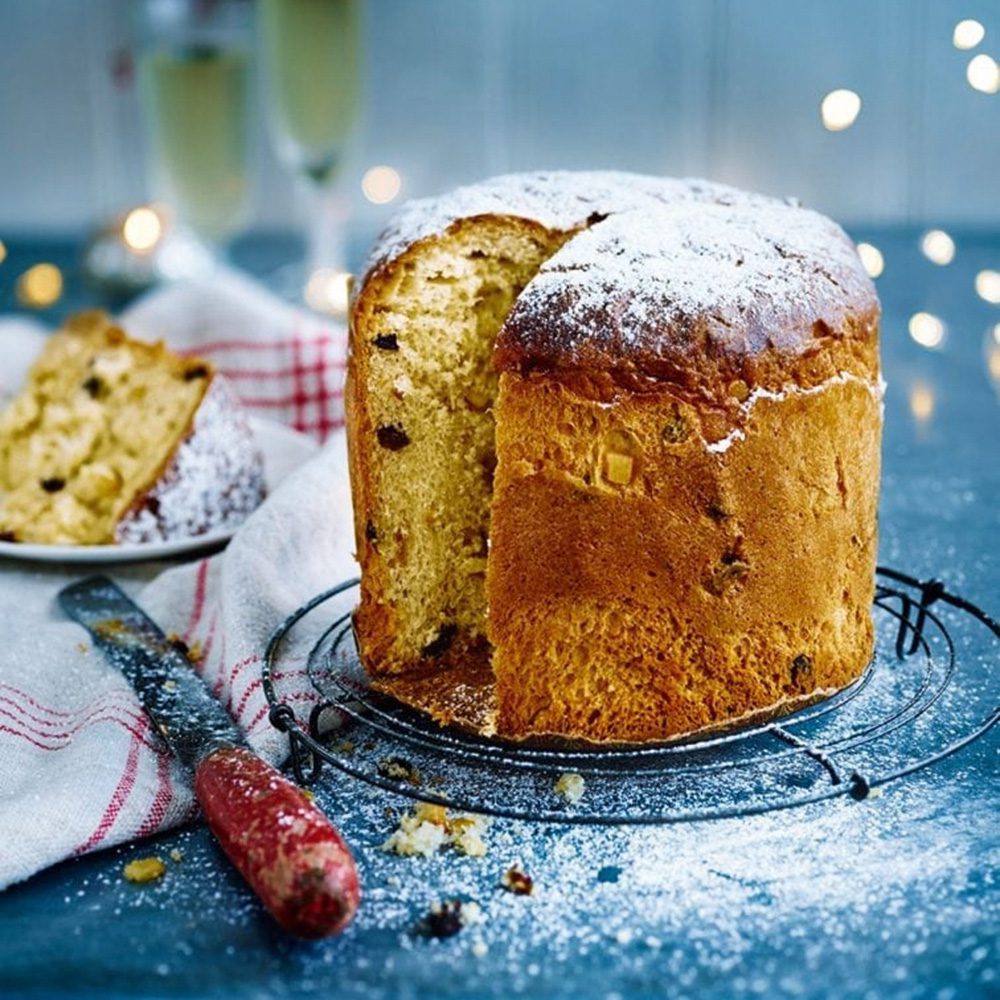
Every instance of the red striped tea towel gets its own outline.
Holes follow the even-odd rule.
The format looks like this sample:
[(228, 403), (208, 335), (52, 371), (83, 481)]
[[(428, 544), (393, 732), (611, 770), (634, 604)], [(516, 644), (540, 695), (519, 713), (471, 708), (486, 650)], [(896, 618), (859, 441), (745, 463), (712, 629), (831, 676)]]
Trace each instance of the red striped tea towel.
[[(179, 635), (197, 654), (197, 668), (261, 754), (275, 762), (284, 755), (285, 740), (270, 727), (260, 680), (260, 657), (269, 636), (283, 618), (317, 592), (354, 573), (349, 490), (342, 432), (344, 330), (284, 305), (245, 279), (229, 274), (210, 283), (172, 286), (141, 301), (123, 321), (131, 333), (162, 338), (178, 349), (201, 354), (219, 365), (253, 413), (283, 420), (328, 442), (317, 457), (291, 474), (243, 526), (223, 554), (168, 570), (128, 563), (110, 571), (166, 631)], [(187, 775), (165, 751), (129, 686), (91, 647), (84, 630), (63, 618), (53, 598), (62, 585), (91, 568), (6, 562), (0, 563), (0, 845), (0, 889), (62, 859), (159, 831), (193, 816), (194, 806)], [(307, 713), (311, 694), (301, 669), (310, 636), (305, 635), (282, 656), (279, 679), (283, 697)], [(0, 370), (0, 388), (8, 389), (9, 372)]]

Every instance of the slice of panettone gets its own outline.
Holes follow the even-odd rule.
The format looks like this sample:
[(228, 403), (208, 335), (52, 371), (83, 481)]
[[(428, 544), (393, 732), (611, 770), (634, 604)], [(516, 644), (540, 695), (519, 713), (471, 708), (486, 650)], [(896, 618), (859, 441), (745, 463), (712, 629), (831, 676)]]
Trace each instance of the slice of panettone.
[(224, 380), (206, 360), (174, 354), (161, 343), (152, 344), (131, 339), (103, 313), (89, 312), (74, 317), (46, 343), (23, 388), (0, 417), (0, 535), (8, 541), (88, 545), (170, 540), (236, 527), (264, 498), (263, 460), (243, 411)]

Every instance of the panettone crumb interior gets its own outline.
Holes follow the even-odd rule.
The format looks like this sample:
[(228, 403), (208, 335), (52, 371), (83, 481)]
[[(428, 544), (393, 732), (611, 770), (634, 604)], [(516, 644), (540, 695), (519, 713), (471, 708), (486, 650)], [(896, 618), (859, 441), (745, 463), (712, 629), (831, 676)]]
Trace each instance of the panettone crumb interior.
[(495, 464), (493, 404), (498, 386), (491, 357), (497, 332), (520, 291), (569, 235), (498, 218), (448, 234), (398, 268), (383, 291), (368, 331), (369, 389), (376, 440), (383, 453), (379, 474), (378, 505), (364, 532), (390, 568), (387, 597), (399, 616), (393, 652), (404, 662), (444, 656), (452, 646), (465, 648), (485, 637), (485, 584), (493, 471)]
[(115, 526), (136, 495), (155, 480), (198, 407), (213, 373), (205, 363), (172, 355), (162, 347), (130, 340), (101, 314), (83, 314), (50, 339), (32, 370), (25, 386), (0, 417), (0, 531), (7, 540), (60, 544), (100, 544), (114, 542)]

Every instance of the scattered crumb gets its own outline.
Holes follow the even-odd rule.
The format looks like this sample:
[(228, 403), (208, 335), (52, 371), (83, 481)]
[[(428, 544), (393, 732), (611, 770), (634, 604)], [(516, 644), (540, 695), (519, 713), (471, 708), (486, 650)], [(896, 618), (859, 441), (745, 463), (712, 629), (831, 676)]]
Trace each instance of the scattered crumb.
[(314, 792), (312, 790), (305, 788), (301, 788), (300, 791), (304, 798), (305, 798), (310, 802), (315, 802), (316, 797)]
[(178, 848), (173, 848), (169, 853), (170, 859), (175, 862), (180, 862), (183, 858), (183, 852)]
[(334, 748), (336, 751), (345, 755), (350, 755), (354, 753), (355, 745), (353, 741), (347, 740), (340, 740), (335, 744)]
[(471, 857), (483, 857), (486, 853), (487, 847), (483, 839), (486, 827), (486, 818), (469, 814), (452, 814), (442, 805), (421, 802), (417, 805), (412, 813), (403, 814), (399, 826), (381, 846), (384, 851), (401, 855), (430, 857), (443, 847), (452, 846), (458, 851)]
[(429, 933), (434, 937), (443, 938), (449, 937), (458, 933), (464, 925), (462, 914), (463, 907), (460, 900), (447, 900), (432, 904), (425, 921)]
[(85, 654), (89, 653), (90, 648), (88, 644), (82, 641), (77, 643), (77, 649), (81, 654)]
[(501, 880), (501, 886), (509, 892), (520, 895), (531, 895), (533, 891), (533, 879), (521, 869), (519, 863), (515, 862), (505, 872)]
[(486, 822), (482, 817), (469, 815), (455, 817), (446, 822), (446, 829), (450, 828), (451, 834), (450, 843), (458, 850), (465, 855), (478, 858), (484, 856), (487, 852), (487, 847), (482, 837), (486, 827)]
[(162, 877), (166, 871), (166, 865), (161, 858), (154, 856), (133, 860), (124, 866), (123, 875), (126, 880), (133, 883), (146, 883), (154, 881)]
[(397, 780), (406, 781), (418, 787), (423, 783), (419, 770), (404, 759), (399, 757), (388, 757), (379, 761), (377, 767), (378, 772), (381, 776)]
[(474, 956), (478, 958), (482, 958), (488, 953), (489, 948), (486, 942), (482, 939), (478, 938), (473, 943), (471, 947), (471, 951)]
[(419, 821), (413, 815), (407, 814), (401, 819), (399, 827), (382, 845), (381, 850), (403, 856), (418, 856), (429, 857), (436, 853), (445, 843), (446, 835), (443, 827), (426, 821)]
[(582, 799), (585, 789), (585, 783), (583, 777), (577, 773), (563, 773), (555, 783), (554, 790), (570, 804), (576, 804)]
[(167, 634), (167, 641), (175, 650), (187, 658), (192, 664), (197, 665), (200, 663), (203, 657), (203, 648), (200, 641), (196, 641), (190, 645), (176, 632), (171, 632)]
[(414, 810), (415, 817), (422, 821), (429, 822), (439, 826), (446, 827), (448, 823), (447, 808), (440, 804), (424, 802), (419, 802)]
[(175, 691), (177, 688), (177, 683), (172, 679), (166, 679), (163, 684), (163, 688), (168, 691)]

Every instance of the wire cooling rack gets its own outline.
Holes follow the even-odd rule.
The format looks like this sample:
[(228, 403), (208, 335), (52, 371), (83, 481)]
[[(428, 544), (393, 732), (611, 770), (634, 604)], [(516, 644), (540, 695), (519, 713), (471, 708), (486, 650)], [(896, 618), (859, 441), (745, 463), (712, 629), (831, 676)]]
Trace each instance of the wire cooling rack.
[[(846, 795), (863, 800), (873, 789), (942, 760), (981, 737), (1000, 717), (1000, 624), (970, 602), (948, 591), (940, 581), (923, 581), (880, 566), (874, 606), (876, 653), (865, 674), (854, 684), (826, 701), (773, 721), (691, 742), (632, 747), (545, 748), (479, 737), (445, 726), (371, 689), (357, 655), (349, 618), (357, 600), (357, 580), (347, 581), (319, 595), (288, 617), (270, 639), (263, 664), (263, 686), (270, 705), (270, 723), (288, 735), (291, 767), (300, 783), (314, 782), (325, 764), (399, 795), (487, 815), (561, 823), (626, 824), (668, 823), (755, 814)], [(308, 652), (306, 670), (317, 699), (307, 720), (300, 720), (276, 690), (275, 671), (286, 643), (306, 622), (321, 633)], [(573, 805), (555, 793), (554, 784), (564, 772), (582, 775), (586, 793)]]

